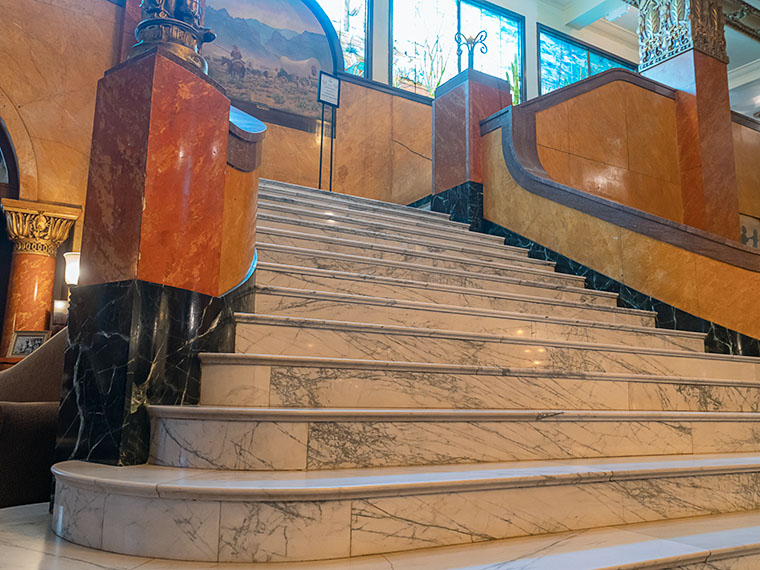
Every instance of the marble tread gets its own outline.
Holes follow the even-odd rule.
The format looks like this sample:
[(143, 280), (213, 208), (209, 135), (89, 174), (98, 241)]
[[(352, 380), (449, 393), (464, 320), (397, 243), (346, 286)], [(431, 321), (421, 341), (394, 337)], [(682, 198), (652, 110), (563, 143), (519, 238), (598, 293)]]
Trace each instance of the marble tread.
[(53, 470), (59, 480), (81, 488), (92, 488), (120, 494), (147, 497), (215, 499), (224, 501), (311, 500), (399, 496), (474, 491), (487, 489), (537, 487), (607, 481), (635, 480), (645, 478), (654, 478), (715, 475), (723, 473), (760, 472), (760, 455), (753, 453), (725, 453), (719, 454), (614, 457), (542, 461), (526, 461), (465, 465), (442, 465), (310, 471), (241, 471), (226, 473), (211, 469), (187, 469), (154, 465), (120, 467), (79, 461), (65, 461), (54, 466)]
[(488, 252), (496, 254), (505, 252), (503, 242), (496, 239), (484, 239), (479, 236), (496, 237), (473, 233), (452, 234), (413, 227), (395, 227), (389, 224), (383, 224), (357, 221), (325, 222), (303, 220), (261, 212), (257, 214), (257, 219), (262, 225), (295, 231), (299, 228), (308, 228), (311, 233), (335, 234), (348, 233), (359, 235), (371, 236), (376, 238), (396, 241), (403, 240), (405, 237), (430, 244), (447, 245), (462, 245), (481, 249)]
[[(616, 307), (617, 294), (610, 292), (584, 289), (580, 281), (563, 279), (560, 274), (550, 273), (529, 274), (525, 277), (514, 277), (425, 265), (316, 250), (262, 243), (257, 246), (261, 263), (308, 266), (329, 271), (386, 277), (484, 290), (492, 290), (541, 297), (558, 298)], [(518, 275), (521, 271), (517, 269), (513, 272)]]
[(549, 371), (530, 369), (420, 363), (243, 354), (210, 354), (201, 354), (203, 374), (200, 404), (214, 406), (362, 408), (382, 407), (389, 408), (534, 409), (587, 410), (606, 409), (610, 410), (719, 411), (760, 412), (760, 382), (675, 376)]
[(550, 370), (568, 369), (580, 372), (626, 372), (640, 374), (667, 374), (679, 376), (730, 377), (747, 380), (760, 379), (760, 363), (757, 358), (680, 350), (534, 338), (530, 339), (472, 332), (268, 315), (238, 313), (236, 317), (237, 325), (235, 349), (237, 353), (252, 353), (291, 354), (295, 356), (321, 356), (341, 358), (447, 362), (453, 364), (501, 365)]
[(501, 311), (489, 309), (350, 294), (330, 291), (308, 290), (280, 287), (256, 286), (256, 312), (281, 316), (340, 319), (341, 317), (354, 318), (359, 315), (367, 322), (431, 328), (455, 328), (462, 331), (481, 332), (528, 338), (550, 338), (621, 344), (704, 351), (704, 333), (691, 332), (580, 319), (571, 319), (546, 315)]
[(299, 185), (265, 179), (259, 179), (259, 195), (263, 197), (272, 194), (277, 194), (291, 196), (304, 196), (310, 198), (317, 198), (325, 202), (331, 202), (360, 205), (367, 209), (374, 209), (427, 220), (438, 218), (450, 222), (450, 215), (440, 212), (424, 211), (402, 205), (347, 194), (337, 193)]
[[(367, 257), (374, 257), (383, 254), (410, 255), (420, 259), (425, 259), (477, 264), (485, 267), (506, 268), (526, 268), (541, 269), (545, 271), (553, 271), (555, 263), (507, 253), (499, 257), (487, 255), (490, 259), (484, 259), (464, 257), (475, 254), (484, 255), (481, 250), (472, 250), (465, 248), (448, 248), (429, 246), (432, 251), (421, 251), (412, 247), (408, 240), (403, 240), (403, 246), (394, 246), (358, 240), (339, 238), (329, 236), (272, 228), (263, 225), (257, 227), (257, 238), (265, 238), (260, 241), (268, 243), (283, 244), (284, 240), (298, 240), (305, 249), (325, 248), (335, 252), (337, 247), (345, 248), (344, 254), (357, 249), (368, 252)], [(586, 280), (583, 277), (561, 274), (579, 280)], [(292, 242), (287, 245), (297, 245)]]
[[(760, 567), (760, 510), (743, 513), (695, 517), (663, 522), (644, 523), (481, 543), (318, 562), (296, 563), (258, 563), (254, 568), (263, 570), (618, 570), (755, 570)], [(55, 536), (51, 530), (47, 503), (0, 509), (0, 570), (137, 570), (250, 570), (253, 566), (243, 563), (198, 563), (114, 554), (76, 545)]]
[[(550, 270), (538, 269), (531, 267), (508, 266), (493, 264), (482, 264), (477, 261), (453, 260), (439, 259), (437, 263), (425, 258), (419, 259), (413, 254), (404, 254), (402, 259), (394, 259), (390, 256), (386, 257), (374, 257), (330, 250), (312, 249), (296, 245), (278, 243), (261, 242), (256, 245), (261, 260), (272, 263), (311, 264), (317, 267), (332, 268), (340, 270), (347, 269), (367, 274), (377, 274), (383, 267), (392, 276), (395, 268), (400, 271), (417, 272), (424, 276), (428, 273), (434, 273), (433, 280), (438, 275), (442, 275), (489, 282), (510, 283), (541, 289), (549, 285), (576, 289), (582, 289), (585, 293), (594, 291), (584, 289), (585, 280), (579, 277), (556, 273)], [(618, 295), (602, 292), (608, 294), (600, 296), (616, 299)]]
[(648, 326), (654, 326), (655, 312), (605, 305), (584, 303), (584, 300), (573, 301), (468, 287), (464, 287), (430, 282), (349, 272), (271, 263), (261, 261), (257, 267), (256, 283), (262, 286), (276, 286), (303, 289), (311, 288), (321, 290), (392, 298), (518, 312), (541, 314), (545, 311), (562, 317), (592, 319), (603, 321)]

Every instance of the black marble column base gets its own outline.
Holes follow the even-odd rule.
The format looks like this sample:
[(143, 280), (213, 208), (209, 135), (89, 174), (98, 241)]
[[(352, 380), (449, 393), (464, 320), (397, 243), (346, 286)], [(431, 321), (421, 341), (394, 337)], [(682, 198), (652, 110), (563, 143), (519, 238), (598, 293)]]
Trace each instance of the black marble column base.
[(138, 280), (76, 287), (72, 290), (68, 333), (55, 460), (78, 459), (120, 465), (142, 464), (148, 459), (150, 427), (145, 404), (177, 405), (198, 403), (200, 394), (200, 369), (199, 352), (234, 352), (234, 311), (253, 311), (253, 278), (223, 297), (213, 297), (186, 290)]
[(437, 194), (432, 195), (431, 210), (450, 214), (452, 220), (469, 224), (472, 231), (482, 231), (483, 213), (483, 184), (469, 181)]

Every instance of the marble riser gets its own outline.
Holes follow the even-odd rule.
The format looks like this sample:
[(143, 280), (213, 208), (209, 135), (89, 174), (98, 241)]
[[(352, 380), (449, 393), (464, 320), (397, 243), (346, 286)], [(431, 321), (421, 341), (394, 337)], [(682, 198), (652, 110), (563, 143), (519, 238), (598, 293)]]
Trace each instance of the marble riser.
[(477, 333), (463, 333), (453, 339), (424, 332), (419, 335), (366, 327), (360, 330), (353, 330), (349, 327), (327, 325), (323, 328), (293, 324), (278, 324), (262, 316), (260, 324), (237, 323), (235, 347), (237, 353), (346, 358), (408, 362), (426, 362), (580, 372), (599, 372), (703, 377), (742, 380), (760, 379), (760, 368), (752, 359), (732, 358), (689, 352), (663, 352), (652, 349), (609, 348), (602, 345), (574, 345), (558, 346), (537, 340), (533, 343), (498, 337), (463, 338)]
[(271, 292), (257, 291), (255, 301), (255, 313), (296, 317), (394, 325), (485, 333), (508, 337), (551, 339), (608, 344), (612, 344), (704, 352), (704, 340), (698, 337), (667, 333), (661, 329), (651, 330), (647, 329), (627, 330), (621, 327), (595, 326), (591, 323), (559, 323), (548, 321), (545, 317), (529, 319), (513, 314), (508, 318), (467, 312), (467, 309), (443, 311), (436, 304), (422, 309), (389, 300), (373, 299), (368, 302), (364, 300), (320, 298), (320, 292), (303, 291), (302, 295), (276, 291)]
[(311, 229), (328, 229), (332, 227), (339, 227), (357, 230), (364, 230), (376, 233), (398, 236), (406, 236), (421, 240), (445, 240), (451, 243), (476, 247), (488, 247), (500, 251), (504, 245), (504, 238), (493, 235), (464, 231), (458, 229), (452, 230), (421, 227), (417, 225), (393, 223), (384, 223), (369, 219), (364, 220), (360, 219), (338, 217), (331, 219), (316, 219), (307, 214), (289, 213), (282, 213), (271, 211), (258, 211), (257, 218), (260, 224), (270, 226), (276, 223), (287, 223), (297, 227), (303, 227)]
[(403, 245), (406, 238), (422, 245), (428, 245), (453, 248), (462, 247), (478, 249), (487, 254), (497, 256), (505, 254), (504, 247), (491, 241), (478, 241), (471, 238), (467, 240), (434, 233), (423, 235), (397, 230), (388, 229), (379, 231), (365, 225), (353, 227), (342, 223), (330, 224), (319, 224), (264, 215), (260, 215), (257, 222), (263, 226), (292, 231), (302, 230), (304, 234), (322, 235), (352, 239), (363, 239), (370, 240), (375, 243), (384, 243), (396, 245)]
[(562, 318), (579, 319), (627, 325), (654, 327), (654, 314), (584, 303), (586, 299), (577, 304), (545, 298), (494, 294), (474, 289), (455, 289), (437, 288), (438, 283), (398, 281), (381, 277), (356, 274), (331, 274), (327, 272), (309, 272), (297, 267), (290, 268), (262, 263), (256, 270), (256, 283), (261, 286), (282, 287), (297, 289), (309, 289), (416, 301), (539, 315), (548, 314)]
[[(417, 421), (387, 418), (338, 419), (321, 421), (305, 419), (296, 413), (280, 415), (282, 419), (267, 419), (252, 412), (246, 415), (250, 420), (202, 417), (203, 409), (197, 412), (198, 419), (186, 419), (196, 410), (183, 410), (175, 417), (162, 416), (151, 418), (150, 462), (157, 465), (197, 469), (240, 470), (312, 470), (483, 463), (514, 461), (595, 458), (620, 456), (760, 452), (760, 430), (757, 422), (736, 420), (712, 421), (678, 421), (669, 417), (659, 422), (647, 414), (631, 414), (624, 420), (555, 419), (514, 421), (442, 420)], [(582, 413), (582, 417), (604, 417)], [(228, 408), (232, 417), (237, 410)]]
[(533, 275), (549, 274), (559, 281), (583, 287), (584, 279), (564, 274), (554, 273), (554, 265), (547, 263), (538, 263), (528, 258), (511, 257), (492, 262), (474, 260), (467, 254), (458, 253), (448, 255), (415, 251), (408, 248), (381, 246), (372, 243), (332, 238), (314, 238), (306, 235), (260, 227), (257, 231), (257, 246), (261, 247), (261, 244), (272, 244), (352, 255), (407, 262), (438, 267), (447, 267), (481, 273), (499, 274), (508, 276), (518, 274)]
[[(130, 555), (211, 562), (278, 562), (319, 560), (404, 551), (627, 524), (750, 510), (760, 508), (759, 473), (728, 474), (582, 483), (524, 489), (510, 489), (366, 499), (278, 502), (243, 502), (136, 497), (96, 488), (80, 488), (58, 481), (52, 529), (64, 539), (77, 544)], [(736, 566), (691, 566), (683, 570), (720, 568), (736, 570)]]
[[(442, 274), (446, 279), (476, 278), (485, 287), (494, 289), (496, 284), (508, 283), (525, 287), (535, 287), (539, 284), (570, 289), (575, 293), (581, 292), (588, 294), (584, 281), (550, 271), (537, 270), (533, 268), (509, 267), (500, 268), (468, 263), (464, 261), (453, 261), (442, 259), (419, 258), (412, 254), (406, 255), (385, 255), (381, 252), (371, 250), (369, 255), (361, 255), (361, 250), (347, 251), (337, 248), (328, 250), (316, 249), (306, 249), (296, 240), (283, 240), (276, 243), (262, 242), (256, 244), (260, 259), (265, 262), (298, 265), (306, 267), (315, 266), (319, 268), (368, 274), (377, 274), (393, 277), (400, 271), (403, 279), (408, 272), (420, 272), (421, 280), (431, 280), (431, 272), (437, 281)], [(608, 295), (603, 298), (617, 302), (616, 298)]]
[(329, 271), (355, 273), (365, 275), (407, 280), (457, 287), (511, 293), (521, 295), (579, 302), (608, 307), (616, 306), (617, 298), (613, 295), (602, 295), (595, 291), (546, 281), (557, 281), (550, 273), (547, 277), (532, 275), (524, 279), (482, 274), (470, 274), (466, 272), (394, 262), (376, 263), (372, 258), (344, 258), (328, 254), (321, 256), (311, 252), (297, 249), (278, 251), (267, 248), (263, 243), (258, 249), (260, 261), (264, 263), (307, 267)]
[(373, 247), (378, 248), (389, 247), (401, 249), (406, 251), (437, 255), (445, 255), (456, 258), (470, 259), (494, 263), (509, 264), (516, 260), (534, 267), (553, 268), (554, 263), (541, 260), (533, 260), (505, 247), (489, 248), (482, 248), (465, 244), (441, 243), (432, 243), (428, 240), (402, 237), (363, 230), (355, 230), (338, 227), (312, 228), (299, 225), (297, 229), (276, 227), (268, 224), (258, 224), (257, 229), (257, 236), (259, 231), (264, 235), (284, 235), (300, 237), (316, 243), (325, 243), (360, 242), (368, 249)]
[(514, 374), (494, 375), (441, 372), (420, 372), (377, 369), (357, 369), (330, 367), (328, 363), (321, 367), (230, 364), (204, 362), (202, 366), (201, 404), (211, 406), (238, 406), (304, 408), (416, 408), (590, 410), (760, 412), (760, 385), (743, 384), (734, 386), (722, 384), (684, 380), (678, 383), (652, 380), (644, 381), (587, 377), (533, 376)]
[(389, 215), (421, 220), (425, 221), (438, 220), (445, 222), (450, 222), (450, 215), (443, 213), (426, 211), (381, 201), (369, 200), (356, 196), (345, 194), (314, 191), (310, 189), (290, 188), (273, 185), (265, 181), (260, 181), (258, 195), (263, 198), (267, 198), (271, 196), (283, 196), (296, 199), (302, 198), (308, 201), (316, 202), (327, 205), (356, 208), (362, 210), (385, 213)]
[(397, 215), (340, 206), (326, 206), (322, 203), (290, 199), (287, 203), (275, 197), (269, 198), (260, 198), (258, 202), (258, 211), (299, 220), (310, 220), (322, 222), (329, 220), (376, 223), (392, 226), (412, 227), (428, 231), (437, 231), (455, 234), (470, 233), (469, 224), (435, 219), (427, 220), (412, 218), (404, 218)]

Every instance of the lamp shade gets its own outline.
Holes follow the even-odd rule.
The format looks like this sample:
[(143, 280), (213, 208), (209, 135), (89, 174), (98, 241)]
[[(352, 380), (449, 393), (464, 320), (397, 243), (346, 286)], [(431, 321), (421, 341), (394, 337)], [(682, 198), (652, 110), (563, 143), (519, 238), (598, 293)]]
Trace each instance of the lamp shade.
[(68, 252), (63, 254), (65, 262), (65, 281), (68, 286), (78, 285), (80, 273), (80, 252)]

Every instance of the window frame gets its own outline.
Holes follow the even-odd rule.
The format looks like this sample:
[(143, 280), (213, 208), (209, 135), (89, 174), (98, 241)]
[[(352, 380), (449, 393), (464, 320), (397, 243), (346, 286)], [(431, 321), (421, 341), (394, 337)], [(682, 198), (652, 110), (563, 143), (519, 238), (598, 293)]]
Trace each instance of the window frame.
[(537, 53), (538, 89), (539, 97), (544, 95), (542, 84), (541, 37), (542, 32), (554, 37), (562, 41), (583, 49), (587, 51), (587, 63), (588, 77), (592, 77), (591, 70), (591, 59), (590, 54), (593, 53), (618, 63), (624, 67), (634, 70), (638, 73), (638, 64), (600, 48), (599, 48), (539, 22), (537, 25), (536, 43)]
[[(365, 0), (365, 38), (364, 42), (365, 56), (365, 64), (364, 75), (359, 75), (349, 74), (360, 78), (372, 79), (373, 29), (374, 21), (373, 17), (374, 11), (374, 0)], [(343, 65), (343, 69), (334, 69), (335, 72), (349, 73), (345, 71), (345, 63), (344, 50), (339, 38), (338, 33), (332, 21), (327, 14), (320, 0), (302, 0), (312, 12), (323, 27), (328, 23), (332, 29), (341, 52), (341, 57)], [(324, 15), (326, 21), (322, 21), (319, 12)], [(314, 9), (315, 5), (318, 10)]]
[[(482, 8), (515, 21), (519, 25), (520, 75), (520, 97), (522, 101), (526, 100), (527, 88), (525, 79), (526, 75), (526, 33), (525, 16), (485, 0), (454, 0), (456, 4), (457, 31), (461, 33), (461, 6), (463, 2)], [(393, 42), (394, 0), (389, 0), (388, 47), (388, 75), (387, 82), (389, 87), (396, 91), (408, 92), (393, 85), (393, 75), (394, 51)], [(462, 72), (462, 58), (465, 54), (461, 57), (457, 57), (457, 74)], [(434, 96), (430, 97), (418, 94), (414, 94), (421, 97), (433, 100)]]

